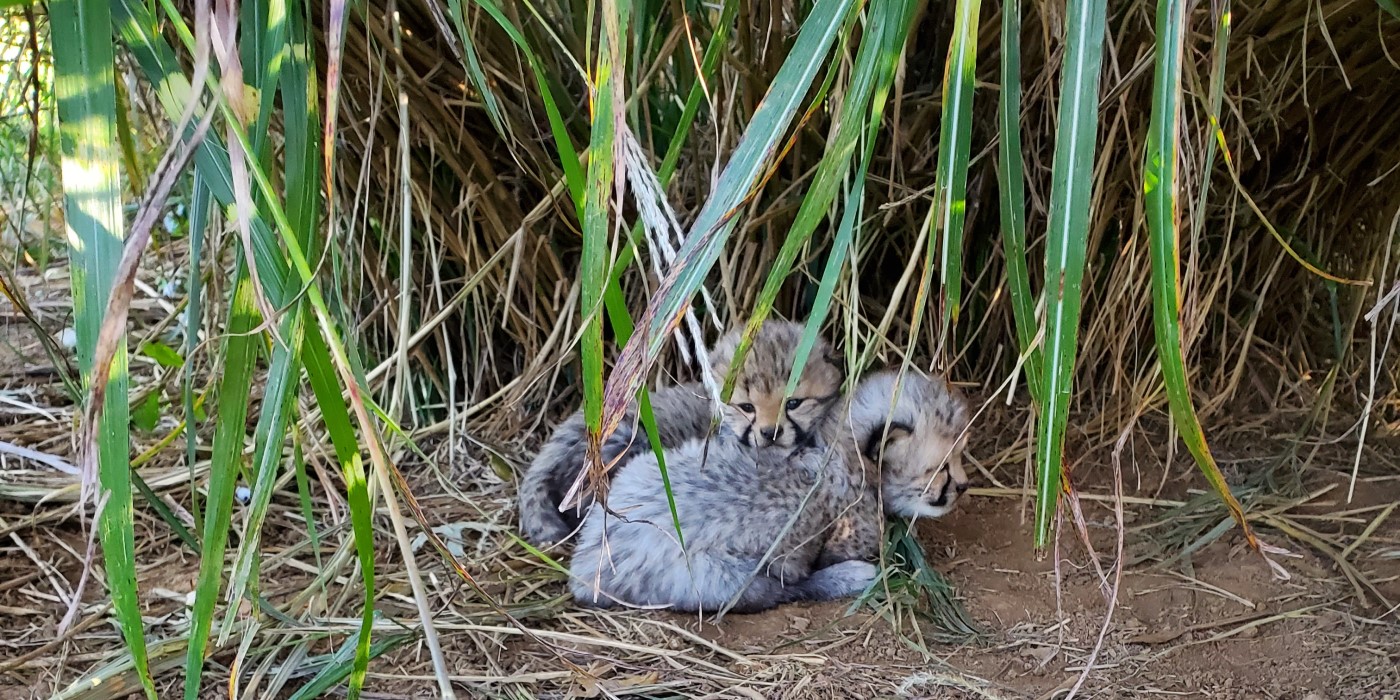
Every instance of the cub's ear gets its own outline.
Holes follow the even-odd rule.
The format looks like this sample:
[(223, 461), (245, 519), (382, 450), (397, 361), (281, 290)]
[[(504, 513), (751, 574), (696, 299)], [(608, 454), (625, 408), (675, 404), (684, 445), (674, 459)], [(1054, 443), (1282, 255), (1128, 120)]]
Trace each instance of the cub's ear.
[(913, 435), (913, 426), (900, 422), (890, 422), (887, 432), (884, 423), (877, 424), (867, 437), (863, 445), (862, 456), (873, 463), (879, 461), (882, 448), (887, 448), (898, 441), (907, 439)]

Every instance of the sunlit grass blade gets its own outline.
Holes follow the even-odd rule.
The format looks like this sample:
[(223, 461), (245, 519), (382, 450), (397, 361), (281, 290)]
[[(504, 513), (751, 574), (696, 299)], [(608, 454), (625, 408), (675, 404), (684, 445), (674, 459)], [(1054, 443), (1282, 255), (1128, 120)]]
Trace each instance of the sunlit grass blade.
[(774, 78), (773, 86), (755, 113), (737, 147), (725, 167), (713, 192), (698, 214), (680, 250), (678, 260), (654, 296), (639, 324), (639, 330), (624, 348), (609, 378), (604, 399), (603, 434), (610, 434), (620, 422), (627, 405), (640, 386), (650, 365), (656, 360), (666, 339), (681, 321), (688, 304), (713, 265), (734, 226), (738, 207), (751, 196), (780, 140), (796, 113), (814, 77), (822, 69), (833, 42), (851, 16), (857, 0), (835, 0), (815, 5), (804, 22), (790, 53)]
[(342, 396), (330, 352), (321, 336), (316, 333), (307, 333), (303, 342), (303, 357), (308, 381), (315, 396), (345, 482), (355, 548), (360, 566), (364, 592), (363, 613), (358, 634), (353, 669), (350, 675), (350, 687), (355, 694), (363, 684), (370, 655), (370, 635), (373, 619), (375, 570), (372, 510), (366, 475), (348, 406)]
[[(869, 27), (862, 37), (861, 51), (857, 58), (858, 77), (868, 71), (873, 87), (859, 110), (849, 114), (852, 123), (861, 124), (862, 112), (869, 110), (863, 121), (863, 134), (859, 134), (864, 146), (844, 201), (842, 215), (795, 358), (785, 391), (788, 396), (795, 392), (802, 376), (796, 368), (803, 366), (830, 311), (837, 282), (853, 248), (863, 220), (865, 186), (897, 65), (910, 31), (917, 3), (906, 0), (876, 0), (870, 7), (869, 15), (879, 28), (873, 31)], [(857, 378), (864, 366), (848, 367), (848, 377)], [(865, 53), (866, 41), (875, 49), (869, 54)], [(851, 347), (847, 357), (855, 357)], [(853, 99), (849, 91), (846, 100)]]
[(582, 223), (583, 245), (580, 263), (580, 308), (584, 327), (579, 350), (581, 354), (585, 421), (588, 430), (587, 461), (590, 472), (601, 465), (601, 443), (599, 439), (603, 406), (603, 342), (602, 337), (603, 299), (609, 273), (610, 206), (616, 194), (619, 201), (623, 183), (613, 165), (622, 162), (615, 150), (619, 121), (623, 119), (621, 78), (625, 73), (620, 32), (625, 31), (626, 17), (620, 17), (616, 1), (604, 0), (601, 10), (603, 16), (591, 100), (592, 125)]
[[(62, 158), (62, 171), (79, 367), (85, 388), (91, 388), (99, 335), (123, 250), (124, 223), (116, 123), (115, 79), (110, 6), (105, 0), (55, 0), (49, 7)], [(147, 653), (136, 582), (134, 531), (129, 461), (128, 380), (125, 334), (120, 334), (111, 364), (98, 426), (89, 426), (97, 436), (97, 528), (102, 547), (104, 568), (116, 618), (147, 697), (156, 697), (147, 665)]]
[(1242, 529), (1249, 544), (1257, 550), (1259, 546), (1240, 505), (1233, 495), (1208, 446), (1192, 402), (1181, 339), (1178, 225), (1176, 198), (1178, 189), (1177, 174), (1182, 53), (1186, 19), (1185, 0), (1159, 0), (1156, 15), (1156, 48), (1151, 120), (1146, 144), (1144, 191), (1152, 264), (1153, 319), (1158, 356), (1175, 426), (1205, 477)]
[(942, 244), (941, 257), (941, 283), (943, 290), (943, 325), (939, 333), (940, 338), (949, 337), (952, 326), (958, 319), (961, 303), (963, 225), (966, 213), (966, 184), (970, 153), (971, 129), (971, 112), (975, 88), (976, 54), (980, 0), (957, 0), (953, 36), (950, 44), (944, 78), (937, 172), (936, 204)]
[(224, 559), (230, 527), (234, 492), (240, 470), (251, 386), (262, 336), (252, 333), (261, 321), (253, 300), (254, 292), (250, 277), (240, 263), (230, 308), (220, 384), (209, 479), (199, 572), (196, 583), (185, 669), (184, 698), (191, 700), (198, 697), (205, 655), (215, 607), (223, 580)]
[(1081, 286), (1087, 245), (1097, 127), (1099, 86), (1105, 19), (1105, 0), (1070, 0), (1066, 24), (1066, 48), (1063, 59), (1047, 239), (1045, 288), (1046, 320), (1042, 401), (1036, 445), (1037, 485), (1034, 543), (1041, 550), (1046, 544), (1059, 493), (1061, 468), (1076, 354), (1081, 301)]
[[(364, 628), (370, 627), (374, 592), (373, 533), (366, 477), (353, 428), (348, 428), (349, 407), (340, 391), (340, 382), (350, 385), (356, 420), (367, 434), (374, 431), (360, 400), (363, 395), (349, 367), (349, 361), (326, 303), (313, 277), (303, 244), (298, 240), (261, 164), (254, 161), (247, 168), (257, 190), (274, 225), (270, 230), (260, 216), (251, 220), (255, 255), (260, 265), (285, 264), (274, 242), (281, 240), (317, 326), (318, 333), (307, 333), (302, 358), (335, 447), (336, 454), (346, 478), (354, 537), (365, 589)], [(152, 84), (161, 87), (156, 93), (168, 115), (179, 115), (190, 88), (163, 37), (150, 31), (154, 21), (144, 5), (134, 0), (125, 0), (119, 7), (123, 14), (117, 27)], [(212, 138), (206, 139), (196, 159), (196, 167), (207, 177), (211, 191), (222, 204), (228, 205), (234, 200), (227, 153)], [(368, 664), (368, 633), (362, 636), (350, 678), (350, 694), (357, 697)], [(194, 40), (182, 19), (175, 15), (167, 15), (177, 36), (190, 48)], [(270, 296), (282, 299), (282, 274), (269, 274), (266, 281)], [(236, 123), (230, 133), (246, 142), (246, 134)], [(226, 104), (217, 103), (226, 117), (232, 116)], [(345, 417), (345, 425), (331, 423), (338, 417)], [(382, 456), (376, 448), (370, 452), (378, 461)]]
[(1025, 180), (1021, 139), (1021, 0), (1004, 0), (1002, 10), (1000, 67), (1001, 73), (998, 108), (998, 175), (1002, 239), (1008, 289), (1017, 339), (1022, 355), (1029, 353), (1023, 366), (1027, 386), (1035, 403), (1040, 406), (1042, 399), (1040, 380), (1042, 366), (1040, 349), (1031, 347), (1037, 334), (1036, 303), (1029, 276), (1027, 258)]

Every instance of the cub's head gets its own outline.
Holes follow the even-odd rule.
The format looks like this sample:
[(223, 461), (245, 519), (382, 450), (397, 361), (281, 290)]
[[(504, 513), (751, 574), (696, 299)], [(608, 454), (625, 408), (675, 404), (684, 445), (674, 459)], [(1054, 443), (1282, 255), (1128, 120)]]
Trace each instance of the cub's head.
[(891, 407), (896, 388), (897, 371), (883, 371), (866, 377), (853, 392), (850, 415), (863, 456), (870, 463), (879, 465), (884, 506), (887, 514), (908, 517), (939, 517), (951, 511), (962, 493), (969, 487), (969, 480), (961, 465), (970, 413), (963, 397), (949, 383), (911, 371), (905, 375), (896, 404)]
[[(804, 330), (803, 324), (768, 319), (760, 328), (737, 374), (733, 392), (724, 410), (724, 420), (744, 444), (759, 447), (774, 445), (786, 447), (809, 443), (819, 430), (835, 400), (839, 397), (843, 374), (833, 359), (831, 345), (819, 337), (810, 352), (798, 385), (791, 397), (783, 398), (787, 383)], [(720, 338), (710, 353), (711, 366), (717, 382), (722, 382), (729, 371), (741, 337), (742, 330), (735, 330)]]

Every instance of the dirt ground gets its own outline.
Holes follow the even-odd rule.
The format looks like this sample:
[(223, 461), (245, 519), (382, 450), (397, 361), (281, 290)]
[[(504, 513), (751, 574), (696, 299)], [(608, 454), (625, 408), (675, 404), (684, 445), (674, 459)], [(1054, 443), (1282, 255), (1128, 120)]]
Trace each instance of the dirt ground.
[[(793, 605), (760, 615), (730, 616), (717, 626), (688, 616), (650, 612), (604, 613), (580, 610), (562, 599), (562, 579), (512, 541), (514, 487), (491, 460), (455, 452), (436, 478), (420, 467), (410, 480), (434, 526), (460, 526), (463, 562), (538, 640), (532, 640), (489, 610), (424, 549), (418, 556), (441, 614), (438, 622), (459, 697), (956, 698), (1062, 698), (1089, 665), (1079, 697), (1331, 700), (1400, 699), (1400, 515), (1391, 515), (1400, 499), (1400, 443), (1379, 435), (1368, 450), (1386, 464), (1363, 470), (1354, 502), (1346, 503), (1349, 443), (1323, 455), (1302, 480), (1303, 496), (1256, 503), (1259, 536), (1298, 555), (1274, 557), (1291, 576), (1281, 581), (1234, 529), (1164, 566), (1150, 546), (1173, 538), (1160, 523), (1202, 483), (1180, 456), (1166, 480), (1153, 458), (1128, 464), (1127, 556), (1141, 561), (1124, 570), (1106, 628), (1117, 531), (1105, 484), (1112, 484), (1105, 458), (1076, 469), (1076, 478), (1095, 495), (1082, 501), (1086, 527), (1110, 585), (1104, 587), (1072, 526), (1060, 533), (1058, 560), (1032, 551), (1028, 503), (1006, 489), (978, 488), (947, 518), (917, 524), (930, 563), (950, 580), (968, 611), (988, 632), (974, 643), (941, 644), (907, 617), (847, 611), (847, 604)], [(28, 493), (32, 467), (5, 456), (0, 506), (0, 698), (85, 698), (117, 698), (136, 688), (130, 675), (119, 675), (73, 690), (83, 675), (125, 657), (108, 614), (100, 569), (89, 580), (75, 631), (56, 641), (56, 631), (81, 572), (86, 540), (70, 499), (54, 491), (51, 473)], [(138, 499), (137, 534), (140, 587), (163, 697), (178, 697), (188, 602), (199, 562)], [(26, 328), (12, 316), (3, 327), (4, 405), (0, 407), (0, 439), (71, 459), (71, 413)], [(263, 594), (278, 605), (304, 590), (314, 570), (293, 494), (278, 496), (264, 533)], [(422, 642), (410, 641), (372, 662), (366, 698), (436, 697), (430, 662)], [(378, 538), (380, 640), (415, 626), (415, 612), (391, 536)], [(329, 633), (306, 652), (327, 655), (341, 644), (357, 613), (357, 579), (348, 566), (326, 595), (328, 609), (310, 629)], [(224, 698), (239, 639), (236, 635), (212, 656), (206, 675), (207, 697)], [(1278, 455), (1284, 444), (1256, 438), (1242, 453)], [(240, 697), (265, 697), (244, 667)], [(285, 659), (270, 645), (261, 682)], [(1019, 484), (1020, 475), (991, 469), (1003, 484)], [(187, 486), (162, 490), (185, 506)], [(333, 540), (345, 535), (328, 522), (322, 535)], [(138, 449), (154, 444), (158, 434), (138, 436)], [(976, 451), (984, 457), (1005, 446), (988, 444)], [(34, 418), (34, 406), (52, 414), (53, 420)], [(316, 503), (327, 508), (327, 489), (321, 488)]]
[[(952, 582), (969, 612), (989, 633), (978, 642), (952, 645), (924, 639), (907, 619), (897, 625), (864, 611), (847, 616), (845, 604), (792, 605), (760, 615), (729, 616), (718, 626), (683, 615), (643, 612), (603, 614), (558, 603), (519, 618), (599, 681), (570, 672), (560, 660), (497, 622), (483, 624), (452, 601), (444, 611), (443, 640), (460, 681), (458, 697), (531, 697), (903, 698), (1063, 698), (1092, 654), (1104, 623), (1106, 596), (1072, 527), (1061, 533), (1059, 586), (1052, 556), (1036, 558), (1019, 498), (974, 494), (953, 515), (917, 526), (931, 563)], [(1123, 572), (1114, 613), (1079, 697), (1103, 698), (1271, 698), (1305, 700), (1400, 697), (1400, 628), (1393, 605), (1400, 600), (1400, 519), (1385, 519), (1346, 559), (1364, 579), (1364, 604), (1336, 561), (1314, 547), (1262, 526), (1260, 536), (1301, 556), (1276, 558), (1292, 577), (1280, 581), (1234, 530), (1167, 568), (1142, 563)], [(77, 581), (81, 533), (58, 505), (0, 504), (0, 615), (7, 629), (23, 631), (0, 640), (0, 698), (46, 697), (115, 654), (115, 634), (104, 620), (33, 658), (48, 642), (65, 607), (53, 594), (52, 576)], [(153, 636), (178, 630), (183, 608), (178, 593), (190, 590), (198, 562), (160, 533), (147, 531), (138, 557), (149, 563), (142, 578)], [(1395, 495), (1400, 481), (1390, 477), (1364, 482), (1357, 502), (1342, 507), (1345, 479), (1332, 477), (1333, 489), (1291, 511), (1294, 522), (1309, 523), (1332, 542), (1350, 543)], [(435, 697), (429, 661), (421, 645), (411, 643), (372, 663), (367, 697)], [(1084, 517), (1109, 579), (1116, 539), (1112, 509), (1102, 500), (1084, 501)], [(488, 585), (488, 591), (516, 601), (554, 599), (563, 589), (557, 577), (523, 592), (519, 584)], [(402, 586), (389, 579), (379, 609), (411, 625), (414, 616)], [(1150, 524), (1162, 510), (1134, 505), (1127, 510), (1131, 556), (1134, 528)], [(299, 590), (297, 580), (269, 573), (268, 594)], [(447, 523), (458, 516), (425, 496), (425, 508)], [(161, 675), (163, 692), (175, 693), (179, 674), (172, 668)], [(215, 655), (210, 677), (227, 674), (228, 651)], [(210, 682), (210, 697), (227, 697), (221, 683)], [(1342, 523), (1334, 518), (1342, 510), (1361, 514)], [(100, 604), (100, 581), (86, 597)]]

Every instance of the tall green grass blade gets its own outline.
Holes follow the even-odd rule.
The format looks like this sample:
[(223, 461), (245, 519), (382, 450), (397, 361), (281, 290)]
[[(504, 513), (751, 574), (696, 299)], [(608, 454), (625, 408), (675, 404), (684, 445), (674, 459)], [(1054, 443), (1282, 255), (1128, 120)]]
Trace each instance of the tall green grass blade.
[(356, 695), (363, 684), (370, 656), (370, 635), (373, 620), (375, 577), (372, 511), (367, 478), (362, 461), (349, 409), (342, 395), (330, 351), (321, 335), (317, 333), (306, 333), (302, 346), (307, 378), (317, 402), (345, 481), (353, 535), (364, 588), (363, 613), (357, 639), (353, 670), (350, 675), (350, 689)]
[(1144, 190), (1152, 266), (1153, 317), (1157, 350), (1173, 419), (1182, 438), (1205, 477), (1241, 528), (1251, 546), (1259, 548), (1241, 506), (1232, 494), (1209, 449), (1192, 402), (1181, 340), (1177, 204), (1177, 168), (1178, 118), (1181, 94), (1180, 78), (1186, 14), (1184, 0), (1159, 0), (1156, 15), (1156, 45), (1152, 111), (1145, 156)]
[[(116, 121), (115, 76), (110, 7), (106, 0), (54, 0), (49, 9), (59, 125), (62, 172), (79, 368), (85, 389), (91, 389), (98, 338), (122, 253), (125, 231), (119, 170), (120, 156), (114, 125)], [(147, 696), (155, 698), (148, 662), (136, 582), (133, 514), (129, 460), (128, 374), (125, 336), (120, 336), (107, 381), (96, 434), (98, 530), (114, 613)]]
[(1034, 541), (1036, 549), (1044, 549), (1058, 500), (1068, 408), (1072, 390), (1081, 303), (1081, 288), (1089, 229), (1090, 202), (1097, 131), (1097, 114), (1106, 0), (1070, 0), (1066, 25), (1066, 49), (1063, 61), (1047, 240), (1045, 285), (1046, 305), (1046, 326), (1043, 375), (1045, 383), (1036, 447), (1037, 483)]
[(499, 25), (525, 56), (533, 74), (544, 106), (567, 185), (577, 212), (583, 212), (585, 208), (584, 198), (587, 187), (577, 151), (574, 146), (548, 80), (549, 74), (524, 35), (506, 15), (494, 0), (475, 0)]
[[(830, 312), (837, 282), (850, 254), (863, 217), (865, 185), (899, 57), (904, 48), (918, 4), (907, 0), (873, 0), (868, 14), (875, 26), (867, 28), (856, 63), (857, 76), (868, 73), (874, 88), (861, 105), (862, 112), (868, 107), (868, 116), (863, 120), (864, 132), (861, 136), (864, 146), (843, 205), (842, 215), (795, 358), (785, 391), (789, 395), (795, 391), (801, 376), (797, 368), (804, 366), (820, 330)], [(861, 124), (860, 113), (853, 110), (850, 116), (852, 124)], [(863, 365), (851, 368), (847, 375), (854, 378), (863, 370)], [(865, 55), (866, 42), (876, 49)], [(851, 90), (845, 98), (851, 100)]]
[(467, 75), (473, 86), (480, 93), (487, 116), (495, 130), (504, 138), (510, 139), (499, 99), (486, 77), (476, 46), (476, 41), (467, 27), (463, 0), (448, 0), (449, 14), (462, 46), (462, 58)]
[(1028, 357), (1023, 365), (1027, 386), (1036, 405), (1042, 404), (1041, 381), (1041, 356), (1039, 348), (1032, 348), (1037, 333), (1036, 304), (1029, 277), (1027, 258), (1025, 182), (1021, 140), (1021, 102), (1022, 90), (1020, 52), (1021, 30), (1021, 0), (1004, 0), (1002, 8), (1001, 47), (1000, 61), (1001, 75), (998, 108), (999, 139), (997, 172), (999, 185), (1002, 238), (1008, 289), (1020, 351)]
[(200, 567), (195, 589), (185, 668), (184, 698), (194, 700), (198, 697), (214, 609), (219, 597), (232, 510), (233, 497), (242, 463), (242, 451), (249, 405), (249, 395), (262, 336), (252, 333), (260, 322), (255, 303), (253, 286), (245, 266), (240, 261), (227, 324), (222, 374), (219, 380), (218, 404), (209, 475), (207, 509), (201, 541)]
[[(286, 312), (281, 334), (288, 344), (274, 344), (259, 420), (255, 430), (251, 490), (251, 499), (247, 505), (242, 532), (230, 576), (224, 631), (231, 629), (237, 610), (236, 602), (257, 590), (257, 574), (260, 554), (261, 532), (282, 460), (286, 431), (295, 406), (301, 368), (299, 353), (304, 333), (303, 318), (299, 302)], [(227, 640), (221, 635), (220, 646)]]
[(705, 90), (726, 50), (731, 29), (738, 12), (738, 0), (725, 0), (709, 42), (701, 59), (700, 77), (692, 87), (687, 97), (673, 137), (658, 172), (658, 176), (663, 186), (667, 185), (675, 171), (684, 144), (706, 94)]
[(620, 32), (625, 31), (626, 24), (615, 2), (603, 0), (604, 18), (597, 61), (594, 71), (592, 110), (592, 130), (589, 151), (587, 184), (583, 212), (583, 245), (580, 263), (580, 307), (583, 323), (583, 333), (580, 346), (584, 392), (584, 412), (589, 438), (588, 453), (593, 456), (598, 455), (603, 396), (603, 348), (602, 335), (603, 293), (607, 289), (610, 225), (609, 208), (615, 192), (621, 194), (621, 182), (615, 182), (614, 162), (620, 162), (615, 147), (618, 123), (621, 118), (622, 88), (618, 79), (625, 73)]
[(1395, 19), (1400, 21), (1400, 3), (1397, 3), (1396, 0), (1377, 0), (1378, 5)]
[[(367, 483), (347, 405), (340, 392), (338, 379), (352, 385), (356, 384), (335, 325), (319, 288), (315, 284), (303, 244), (299, 241), (260, 163), (250, 162), (248, 170), (259, 196), (263, 197), (264, 212), (275, 224), (275, 234), (259, 216), (251, 221), (258, 265), (272, 265), (263, 281), (271, 298), (286, 298), (280, 284), (284, 277), (274, 266), (286, 263), (275, 245), (279, 238), (297, 276), (320, 333), (306, 333), (302, 357), (346, 479), (353, 533), (365, 588), (364, 630), (355, 659), (355, 671), (350, 674), (350, 695), (358, 697), (368, 662), (369, 629), (373, 607), (373, 533)], [(178, 115), (191, 88), (163, 37), (154, 31), (154, 20), (145, 5), (135, 0), (121, 0), (118, 29), (151, 83), (157, 87), (157, 97), (169, 115)], [(197, 169), (207, 176), (212, 193), (225, 206), (233, 201), (227, 151), (212, 137), (205, 140), (195, 160)], [(170, 26), (189, 50), (194, 40), (182, 18), (174, 12), (166, 13)], [(245, 131), (235, 123), (230, 131), (246, 150), (251, 147)], [(233, 116), (224, 102), (217, 103), (226, 119)], [(359, 386), (351, 386), (352, 401), (363, 395)], [(363, 425), (362, 430), (373, 430), (373, 425)]]
[(1216, 23), (1213, 44), (1215, 49), (1212, 65), (1209, 88), (1208, 118), (1211, 132), (1204, 145), (1205, 151), (1201, 188), (1197, 201), (1196, 214), (1193, 221), (1193, 236), (1199, 237), (1202, 233), (1211, 177), (1218, 151), (1218, 144), (1224, 142), (1224, 135), (1220, 125), (1220, 119), (1223, 102), (1224, 83), (1231, 29), (1231, 0), (1223, 0), (1219, 17)]
[(199, 334), (203, 313), (203, 285), (201, 268), (206, 230), (210, 224), (212, 194), (206, 184), (206, 180), (197, 170), (193, 178), (189, 225), (189, 268), (186, 282), (187, 298), (185, 317), (184, 365), (182, 371), (182, 399), (184, 416), (186, 464), (189, 473), (191, 511), (195, 530), (202, 530), (203, 517), (196, 477), (197, 448), (199, 419), (196, 404), (194, 380), (194, 356), (199, 344)]
[(792, 121), (815, 75), (821, 70), (833, 42), (861, 3), (856, 0), (830, 0), (815, 4), (803, 24), (790, 53), (773, 80), (773, 86), (755, 112), (739, 144), (686, 237), (674, 266), (654, 295), (639, 325), (641, 333), (634, 335), (623, 350), (608, 382), (604, 401), (603, 432), (608, 435), (615, 429), (651, 364), (656, 360), (666, 339), (679, 324), (692, 296), (696, 293), (717, 258), (733, 228), (738, 208), (753, 195), (783, 133)]
[(976, 53), (980, 0), (957, 0), (953, 36), (950, 44), (944, 79), (937, 174), (937, 203), (941, 233), (941, 284), (943, 288), (943, 326), (940, 330), (940, 338), (947, 337), (958, 318), (961, 304), (962, 252), (963, 230), (966, 212), (966, 184), (970, 153), (971, 127), (971, 112), (975, 88)]
[[(896, 60), (906, 34), (898, 31), (904, 3), (887, 0), (873, 0), (869, 8), (867, 22), (853, 66), (850, 82), (844, 94), (833, 134), (818, 165), (812, 181), (761, 289), (731, 363), (735, 369), (741, 366), (761, 325), (767, 318), (796, 259), (816, 228), (828, 215), (839, 186), (847, 174), (868, 114), (872, 95), (891, 42)], [(816, 302), (793, 365), (786, 392), (794, 391), (811, 348), (829, 310), (830, 296), (849, 247), (849, 239), (844, 246), (839, 239), (833, 244)], [(732, 370), (724, 383), (720, 398), (725, 401), (731, 395), (738, 373)], [(863, 178), (859, 178), (855, 190), (863, 195)], [(860, 201), (860, 195), (855, 195), (847, 203)], [(828, 292), (823, 299), (822, 290)]]

